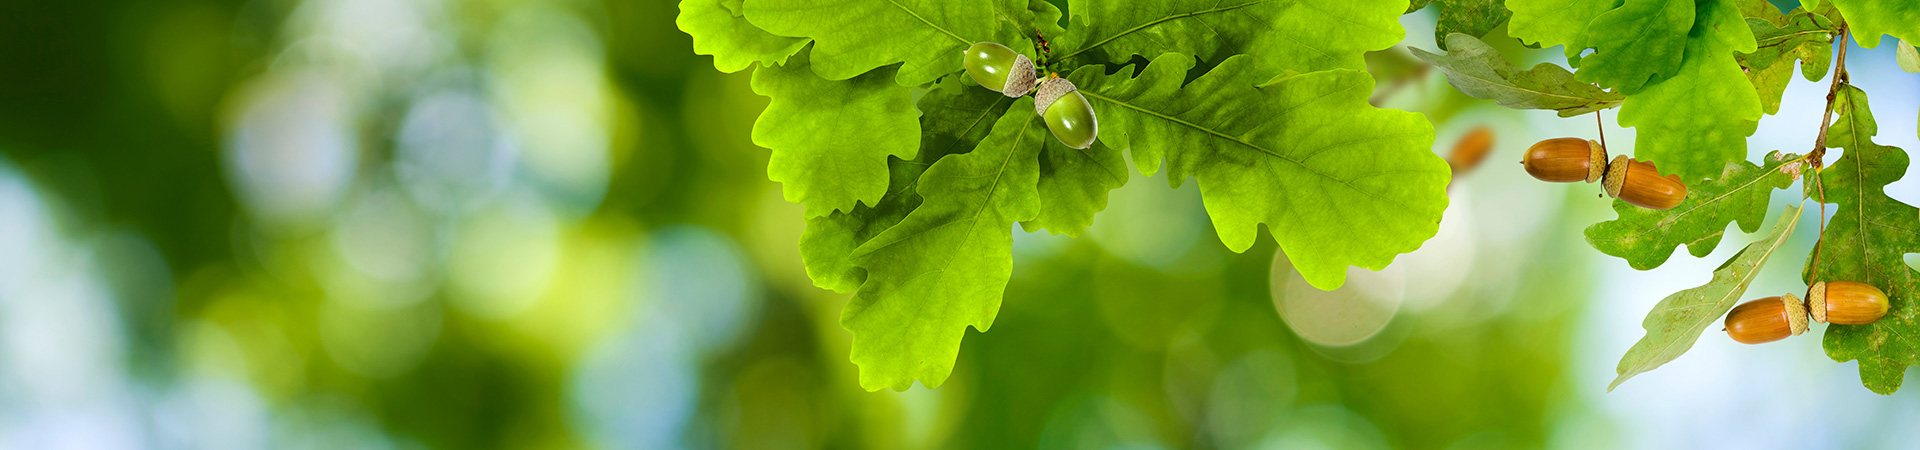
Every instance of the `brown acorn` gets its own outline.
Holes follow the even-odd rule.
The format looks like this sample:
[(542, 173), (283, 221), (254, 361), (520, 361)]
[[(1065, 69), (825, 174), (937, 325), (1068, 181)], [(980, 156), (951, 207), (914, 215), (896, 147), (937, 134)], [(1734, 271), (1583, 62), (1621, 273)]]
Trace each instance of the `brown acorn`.
[(1537, 179), (1550, 182), (1566, 182), (1585, 181), (1590, 183), (1601, 179), (1606, 167), (1606, 150), (1596, 141), (1570, 137), (1542, 140), (1531, 146), (1523, 156), (1522, 162), (1528, 173)]
[(1451, 152), (1446, 158), (1452, 172), (1456, 178), (1464, 172), (1469, 171), (1478, 166), (1485, 158), (1492, 148), (1494, 137), (1493, 131), (1489, 127), (1482, 125), (1471, 130), (1457, 142)]
[(1681, 203), (1687, 195), (1687, 188), (1677, 175), (1661, 176), (1653, 164), (1622, 155), (1614, 158), (1608, 167), (1603, 185), (1608, 195), (1638, 206), (1653, 209), (1670, 209)]
[(1818, 322), (1848, 325), (1860, 325), (1872, 323), (1885, 315), (1889, 308), (1888, 298), (1883, 290), (1868, 284), (1850, 281), (1834, 281), (1830, 282), (1818, 282), (1811, 286), (1808, 293), (1809, 309), (1814, 321)]
[(1746, 344), (1758, 344), (1776, 341), (1805, 332), (1808, 326), (1808, 317), (1805, 305), (1795, 296), (1790, 294), (1782, 296), (1762, 298), (1744, 303), (1734, 308), (1725, 319), (1725, 330), (1731, 338), (1738, 342)]

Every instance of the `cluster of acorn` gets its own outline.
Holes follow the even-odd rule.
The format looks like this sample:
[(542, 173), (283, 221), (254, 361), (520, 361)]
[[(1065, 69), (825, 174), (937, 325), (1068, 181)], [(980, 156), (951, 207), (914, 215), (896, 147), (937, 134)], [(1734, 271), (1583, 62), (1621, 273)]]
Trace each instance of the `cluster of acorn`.
[(1551, 182), (1601, 181), (1608, 195), (1638, 206), (1654, 209), (1670, 209), (1682, 202), (1687, 194), (1687, 188), (1677, 175), (1661, 176), (1654, 164), (1621, 155), (1608, 162), (1606, 150), (1598, 141), (1575, 138), (1555, 138), (1541, 141), (1530, 147), (1523, 157), (1522, 163), (1528, 173), (1539, 180)]
[[(1816, 282), (1810, 288), (1805, 302), (1791, 294), (1749, 301), (1734, 308), (1725, 318), (1725, 330), (1736, 342), (1757, 344), (1776, 341), (1806, 332), (1809, 321), (1848, 325), (1870, 324), (1884, 316), (1890, 307), (1885, 292), (1869, 284), (1850, 281)], [(1653, 164), (1621, 155), (1608, 162), (1605, 147), (1597, 141), (1575, 138), (1555, 138), (1538, 142), (1527, 150), (1522, 162), (1527, 172), (1535, 178), (1549, 182), (1602, 181), (1608, 195), (1638, 206), (1655, 209), (1670, 209), (1683, 202), (1688, 189), (1676, 175), (1661, 176)]]
[(1790, 294), (1750, 301), (1733, 308), (1724, 321), (1725, 330), (1732, 339), (1743, 344), (1758, 344), (1776, 341), (1804, 333), (1808, 327), (1810, 318), (1815, 322), (1849, 325), (1862, 325), (1875, 322), (1887, 313), (1889, 306), (1886, 293), (1870, 284), (1848, 281), (1816, 282), (1808, 291), (1808, 300), (1804, 302)]
[(1033, 60), (1002, 45), (990, 42), (978, 42), (965, 51), (964, 64), (970, 77), (983, 87), (995, 90), (1009, 97), (1018, 98), (1034, 92), (1036, 113), (1043, 116), (1050, 131), (1061, 143), (1076, 149), (1087, 149), (1097, 137), (1097, 120), (1089, 103), (1071, 82), (1051, 73), (1044, 79), (1039, 79)]

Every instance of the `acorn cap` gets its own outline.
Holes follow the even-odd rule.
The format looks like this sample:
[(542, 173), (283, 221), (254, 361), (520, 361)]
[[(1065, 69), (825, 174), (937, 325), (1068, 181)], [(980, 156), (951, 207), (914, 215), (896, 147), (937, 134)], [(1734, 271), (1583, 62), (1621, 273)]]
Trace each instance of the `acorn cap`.
[(1827, 323), (1826, 303), (1826, 282), (1816, 282), (1816, 283), (1809, 287), (1808, 295), (1809, 309), (1813, 320), (1822, 323)]
[(1618, 155), (1606, 167), (1606, 171), (1603, 181), (1603, 186), (1610, 197), (1619, 198), (1632, 159), (1624, 155)]
[(1585, 182), (1592, 183), (1600, 180), (1607, 168), (1606, 161), (1606, 152), (1604, 148), (1598, 141), (1592, 140), (1588, 140), (1590, 148), (1590, 163), (1588, 169), (1588, 173)]
[(1035, 66), (1032, 60), (1021, 54), (1016, 54), (1015, 62), (1001, 91), (1004, 95), (1014, 98), (1022, 97), (1032, 90), (1037, 81), (1035, 74)]
[(1039, 87), (1035, 95), (1035, 103), (1036, 113), (1044, 115), (1048, 107), (1056, 100), (1067, 94), (1075, 92), (1077, 88), (1067, 79), (1050, 77), (1039, 82)]
[(1779, 297), (1784, 304), (1784, 308), (1791, 331), (1791, 335), (1797, 336), (1805, 332), (1808, 328), (1808, 313), (1806, 305), (1798, 298), (1790, 294), (1785, 294)]

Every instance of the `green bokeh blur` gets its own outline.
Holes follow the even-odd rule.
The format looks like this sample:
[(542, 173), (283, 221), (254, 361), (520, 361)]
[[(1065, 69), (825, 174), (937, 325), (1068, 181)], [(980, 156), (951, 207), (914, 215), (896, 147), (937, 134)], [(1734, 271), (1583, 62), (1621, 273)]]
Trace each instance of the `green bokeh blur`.
[[(812, 287), (796, 252), (802, 214), (764, 174), (768, 153), (748, 139), (765, 99), (747, 88), (751, 72), (720, 74), (675, 26), (673, 2), (488, 0), (80, 0), (0, 3), (0, 381), (0, 448), (1614, 448), (1615, 418), (1590, 403), (1610, 367), (1575, 364), (1597, 274), (1577, 230), (1608, 215), (1593, 186), (1540, 187), (1507, 163), (1535, 138), (1583, 134), (1592, 128), (1468, 100), (1400, 53), (1370, 56), (1384, 106), (1425, 112), (1435, 123), (1440, 154), (1473, 127), (1489, 126), (1499, 138), (1486, 169), (1460, 175), (1440, 237), (1380, 274), (1355, 271), (1350, 287), (1331, 293), (1308, 289), (1268, 237), (1246, 253), (1227, 252), (1214, 236), (1192, 182), (1170, 191), (1163, 176), (1134, 175), (1083, 239), (1016, 231), (1015, 272), (991, 332), (968, 331), (953, 377), (936, 390), (863, 392), (837, 317), (848, 296)], [(1431, 49), (1431, 17), (1409, 15), (1409, 44)], [(1511, 54), (1542, 61), (1553, 55), (1491, 38)], [(1611, 323), (1604, 335), (1637, 336), (1637, 323)]]

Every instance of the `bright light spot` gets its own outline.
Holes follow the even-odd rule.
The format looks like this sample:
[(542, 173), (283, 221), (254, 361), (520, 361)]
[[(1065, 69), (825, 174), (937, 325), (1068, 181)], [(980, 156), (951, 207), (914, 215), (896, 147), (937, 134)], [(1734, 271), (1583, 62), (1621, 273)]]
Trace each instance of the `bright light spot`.
[(1306, 341), (1322, 346), (1341, 347), (1362, 343), (1380, 333), (1397, 313), (1404, 297), (1405, 277), (1400, 265), (1392, 265), (1378, 272), (1352, 267), (1348, 267), (1346, 284), (1333, 291), (1323, 291), (1310, 285), (1287, 261), (1284, 252), (1276, 252), (1270, 283), (1274, 305), (1281, 317), (1293, 331)]
[(197, 377), (189, 379), (159, 399), (151, 415), (157, 437), (168, 448), (226, 449), (268, 448), (269, 412), (267, 406), (252, 389), (243, 383), (219, 377)]
[(54, 247), (57, 241), (43, 205), (32, 187), (14, 173), (9, 166), (0, 165), (0, 301), (10, 298), (26, 298), (28, 283), (43, 279), (46, 271), (53, 267)]
[(331, 298), (373, 306), (412, 304), (425, 298), (434, 288), (427, 275), (435, 263), (434, 234), (429, 218), (410, 201), (393, 190), (383, 187), (370, 189), (360, 196), (347, 214), (332, 230), (331, 247), (344, 266), (323, 273)]
[(728, 347), (748, 324), (759, 305), (758, 281), (733, 241), (726, 236), (708, 229), (690, 226), (673, 226), (656, 231), (651, 239), (653, 245), (644, 270), (649, 270), (651, 314), (668, 318), (671, 325), (688, 334), (695, 349), (701, 352), (713, 352)]
[(501, 135), (499, 123), (490, 106), (484, 100), (464, 91), (451, 90), (433, 94), (419, 100), (411, 107), (401, 125), (397, 139), (398, 149), (394, 170), (408, 192), (419, 204), (451, 213), (465, 212), (479, 206), (505, 187), (511, 179), (517, 156), (511, 140)]
[(367, 59), (381, 72), (403, 75), (419, 73), (452, 51), (451, 33), (433, 28), (439, 17), (433, 6), (441, 2), (433, 1), (384, 0), (316, 0), (302, 2), (299, 8), (290, 15), (284, 32), (291, 36), (302, 36), (327, 40)]
[[(1406, 291), (1406, 303), (1410, 310), (1417, 312), (1427, 310), (1444, 302), (1455, 294), (1472, 271), (1477, 246), (1476, 237), (1472, 231), (1474, 226), (1470, 196), (1457, 194), (1452, 200), (1442, 218), (1437, 235), (1426, 241), (1418, 250), (1398, 257), (1391, 265), (1402, 267), (1406, 274), (1406, 284), (1421, 287)], [(1465, 188), (1463, 181), (1457, 188)]]
[(487, 53), (494, 79), (493, 98), (501, 106), (509, 126), (519, 141), (527, 167), (540, 186), (556, 197), (569, 216), (589, 211), (600, 203), (610, 174), (611, 107), (600, 42), (590, 28), (576, 17), (548, 8), (533, 7), (512, 14), (493, 30)]
[(676, 328), (663, 325), (664, 319), (655, 319), (642, 324), (634, 331), (614, 336), (594, 346), (580, 362), (570, 390), (571, 400), (579, 414), (585, 433), (602, 446), (608, 448), (679, 448), (683, 445), (678, 438), (683, 428), (691, 422), (696, 399), (701, 389), (698, 373)]
[(268, 74), (251, 82), (237, 96), (240, 107), (227, 139), (226, 168), (229, 182), (240, 201), (254, 216), (271, 225), (293, 227), (312, 224), (331, 215), (349, 188), (359, 162), (358, 139), (351, 127), (353, 115), (346, 91), (334, 81), (314, 73), (294, 73)]
[(561, 223), (540, 198), (530, 195), (510, 195), (501, 202), (469, 218), (457, 232), (449, 263), (449, 283), (453, 291), (453, 304), (468, 313), (482, 318), (503, 319), (519, 314), (535, 303), (547, 289), (559, 265)]
[(15, 174), (10, 166), (0, 163), (0, 388), (0, 444), (0, 448), (135, 448), (144, 437), (133, 403), (132, 387), (125, 377), (125, 341), (111, 290), (94, 274), (85, 254), (58, 231), (61, 227), (36, 189)]

